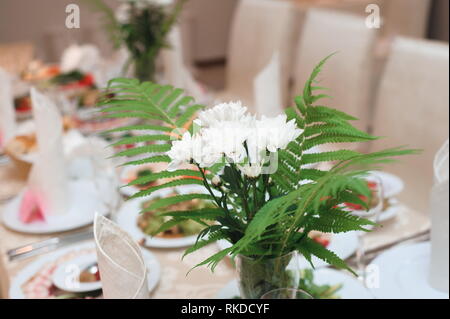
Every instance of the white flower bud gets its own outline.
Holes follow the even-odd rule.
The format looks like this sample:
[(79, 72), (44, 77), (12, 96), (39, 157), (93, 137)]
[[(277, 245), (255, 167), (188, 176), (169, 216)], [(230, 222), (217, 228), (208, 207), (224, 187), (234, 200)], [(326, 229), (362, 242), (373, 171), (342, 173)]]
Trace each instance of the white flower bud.
[(215, 175), (212, 179), (212, 184), (215, 186), (219, 186), (221, 184), (221, 180), (219, 176)]

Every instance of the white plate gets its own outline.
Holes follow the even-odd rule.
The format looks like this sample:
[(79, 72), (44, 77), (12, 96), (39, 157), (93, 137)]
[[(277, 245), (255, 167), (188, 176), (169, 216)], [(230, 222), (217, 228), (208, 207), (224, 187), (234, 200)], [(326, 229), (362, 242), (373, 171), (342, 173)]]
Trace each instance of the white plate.
[(383, 186), (384, 197), (386, 198), (390, 198), (395, 196), (402, 192), (404, 188), (404, 184), (403, 180), (399, 177), (390, 173), (379, 171), (374, 171), (370, 173), (380, 178), (381, 181)]
[(137, 220), (141, 209), (141, 203), (146, 200), (149, 200), (157, 196), (168, 196), (172, 190), (164, 190), (164, 192), (155, 192), (155, 194), (144, 199), (135, 199), (127, 201), (123, 204), (116, 217), (117, 224), (126, 231), (137, 241), (145, 239), (145, 246), (157, 248), (179, 248), (191, 246), (195, 244), (197, 237), (197, 235), (180, 238), (167, 239), (165, 238), (158, 238), (150, 236), (141, 231), (137, 224)]
[(102, 285), (100, 280), (93, 282), (80, 282), (79, 276), (73, 276), (72, 273), (75, 269), (78, 274), (87, 268), (96, 263), (97, 259), (96, 254), (89, 254), (80, 256), (58, 266), (54, 272), (52, 276), (52, 280), (54, 285), (58, 288), (65, 291), (78, 293), (83, 292), (87, 292), (96, 290), (101, 289)]
[(24, 192), (14, 198), (4, 206), (2, 220), (3, 224), (7, 227), (11, 229), (19, 232), (37, 234), (44, 234), (68, 231), (88, 225), (93, 222), (95, 212), (102, 214), (106, 214), (106, 209), (99, 199), (94, 183), (88, 180), (78, 180), (69, 182), (70, 205), (68, 205), (68, 211), (64, 214), (54, 215), (50, 214), (46, 217), (46, 221), (38, 221), (27, 224), (23, 223), (19, 217), (19, 212)]
[[(335, 269), (322, 268), (314, 271), (314, 282), (319, 285), (332, 285), (343, 284), (342, 288), (336, 294), (343, 299), (372, 299), (374, 298), (370, 291), (363, 286), (362, 283), (355, 278), (340, 271), (334, 270)], [(226, 285), (216, 296), (217, 299), (231, 299), (240, 295), (237, 281), (235, 280)]]
[(428, 281), (429, 271), (429, 266), (431, 255), (431, 246), (430, 242), (396, 246), (380, 255), (370, 264), (374, 267), (378, 267), (379, 271), (379, 287), (371, 289), (376, 298), (385, 299), (449, 299), (449, 294), (436, 290), (430, 286)]
[[(12, 299), (24, 299), (25, 295), (21, 287), (36, 274), (46, 264), (52, 262), (66, 254), (75, 251), (90, 249), (95, 249), (95, 243), (91, 241), (89, 242), (81, 243), (76, 245), (55, 251), (39, 258), (25, 267), (12, 279), (9, 291), (9, 297)], [(158, 260), (152, 253), (145, 249), (141, 249), (148, 271), (148, 286), (149, 292), (153, 291), (159, 282), (161, 275), (161, 268)]]
[[(332, 234), (330, 245), (326, 248), (336, 253), (340, 258), (344, 260), (352, 255), (357, 250), (358, 244), (358, 238), (356, 232), (347, 232), (349, 233)], [(313, 256), (312, 259), (315, 268), (327, 267), (328, 265), (325, 261)], [(311, 268), (310, 264), (304, 257), (300, 257), (299, 264), (299, 268)], [(223, 240), (217, 242), (220, 249), (223, 250), (231, 247), (230, 242)]]

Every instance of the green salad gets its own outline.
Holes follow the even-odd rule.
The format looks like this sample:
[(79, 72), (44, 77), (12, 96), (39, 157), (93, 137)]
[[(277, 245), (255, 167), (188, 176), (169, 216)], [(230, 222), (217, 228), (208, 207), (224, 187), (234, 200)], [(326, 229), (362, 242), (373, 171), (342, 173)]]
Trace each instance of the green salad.
[[(179, 203), (162, 208), (149, 211), (147, 211), (139, 215), (137, 223), (139, 228), (146, 234), (153, 236), (164, 223), (171, 219), (171, 217), (163, 216), (161, 215), (167, 212), (191, 210), (216, 207), (211, 202), (199, 199), (195, 199), (191, 201)], [(192, 220), (185, 220), (169, 229), (156, 235), (155, 237), (164, 238), (180, 238), (199, 234), (205, 227), (205, 226)], [(152, 200), (147, 201), (142, 204), (142, 209), (145, 210), (155, 201), (161, 198), (157, 198)], [(175, 193), (171, 196), (177, 195)]]

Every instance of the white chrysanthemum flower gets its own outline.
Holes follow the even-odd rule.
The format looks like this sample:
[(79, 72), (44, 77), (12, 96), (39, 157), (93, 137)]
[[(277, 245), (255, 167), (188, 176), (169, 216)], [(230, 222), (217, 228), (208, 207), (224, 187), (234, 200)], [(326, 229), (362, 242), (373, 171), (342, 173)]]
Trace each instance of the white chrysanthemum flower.
[(258, 163), (253, 163), (255, 164), (246, 164), (242, 166), (238, 166), (239, 170), (246, 176), (250, 178), (255, 178), (261, 175), (262, 169), (262, 165)]
[(211, 152), (217, 156), (217, 154), (224, 155), (233, 163), (238, 163), (243, 161), (247, 156), (246, 150), (244, 144), (250, 134), (250, 128), (239, 122), (225, 121), (223, 122), (218, 122), (215, 126), (203, 129), (202, 133), (205, 145), (209, 146), (214, 150)]
[(250, 177), (255, 177), (261, 174), (262, 167), (270, 158), (268, 152), (274, 153), (281, 149), (285, 149), (289, 143), (297, 138), (302, 132), (297, 126), (294, 120), (287, 122), (287, 115), (282, 115), (272, 118), (263, 117), (258, 121), (252, 116), (246, 114), (247, 110), (239, 103), (219, 104), (211, 109), (201, 113), (198, 119), (194, 121), (199, 128), (193, 136), (189, 133), (185, 133), (180, 141), (175, 141), (167, 155), (172, 159), (168, 169), (173, 170), (181, 164), (192, 161), (204, 168), (209, 167), (221, 161), (225, 158), (227, 162), (236, 164), (249, 163), (241, 167), (244, 174)]
[(193, 157), (194, 143), (195, 141), (189, 132), (183, 133), (182, 140), (173, 141), (171, 149), (167, 153), (171, 160), (170, 164), (168, 166), (168, 171), (172, 171), (177, 169), (181, 164), (191, 161)]
[(243, 106), (239, 100), (238, 102), (223, 103), (217, 105), (212, 108), (206, 110), (199, 113), (198, 117), (202, 126), (205, 127), (211, 127), (216, 125), (221, 122), (227, 121), (234, 122), (240, 122), (248, 124), (255, 118), (252, 116), (247, 114), (247, 108)]
[(289, 143), (297, 138), (303, 131), (297, 127), (295, 120), (287, 121), (287, 116), (283, 114), (273, 118), (268, 118), (263, 116), (261, 120), (257, 121), (256, 126), (255, 139), (256, 137), (256, 143), (260, 150), (265, 147), (268, 151), (272, 152), (276, 152), (280, 149), (285, 149)]

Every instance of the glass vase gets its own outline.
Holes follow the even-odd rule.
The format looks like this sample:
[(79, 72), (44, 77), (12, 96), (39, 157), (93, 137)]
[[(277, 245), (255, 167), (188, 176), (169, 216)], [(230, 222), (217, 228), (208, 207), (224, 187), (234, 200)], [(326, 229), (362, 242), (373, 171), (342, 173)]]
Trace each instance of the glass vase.
[(300, 277), (300, 272), (297, 252), (293, 252), (278, 258), (263, 258), (255, 259), (241, 255), (237, 257), (236, 262), (238, 276), (239, 290), (243, 299), (259, 299), (268, 292), (279, 289), (298, 289)]
[(154, 57), (146, 56), (148, 55), (144, 55), (140, 57), (135, 57), (133, 61), (134, 65), (134, 71), (135, 77), (141, 81), (141, 82), (148, 81), (154, 82), (155, 80), (156, 66), (156, 60)]

